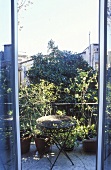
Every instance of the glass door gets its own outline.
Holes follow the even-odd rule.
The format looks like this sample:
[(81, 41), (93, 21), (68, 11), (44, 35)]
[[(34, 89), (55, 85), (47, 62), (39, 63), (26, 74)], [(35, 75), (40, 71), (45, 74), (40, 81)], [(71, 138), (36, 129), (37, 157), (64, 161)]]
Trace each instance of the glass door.
[(18, 85), (17, 87), (18, 81), (17, 75), (18, 70), (17, 63), (17, 47), (16, 49), (17, 41), (17, 34), (15, 30), (17, 30), (17, 26), (16, 28), (17, 22), (16, 13), (17, 9), (16, 4), (17, 4), (16, 0), (0, 0), (0, 20), (1, 24), (0, 29), (0, 169), (3, 170), (7, 169), (8, 170), (15, 170), (21, 169), (20, 148), (19, 126), (18, 121), (19, 121), (18, 116), (19, 116), (18, 111), (18, 96), (17, 98), (18, 90)]
[(110, 170), (111, 166), (111, 0), (108, 0), (107, 3), (107, 32), (107, 51), (106, 68), (106, 73), (105, 77), (106, 81), (106, 104), (105, 108), (106, 106), (105, 115), (105, 127), (104, 144), (104, 161), (105, 159), (104, 168), (106, 170)]
[(99, 34), (100, 54), (100, 66), (99, 70), (100, 74), (99, 81), (99, 113), (98, 132), (98, 144), (97, 163), (97, 170), (110, 170), (111, 168), (111, 0), (100, 0), (100, 13)]

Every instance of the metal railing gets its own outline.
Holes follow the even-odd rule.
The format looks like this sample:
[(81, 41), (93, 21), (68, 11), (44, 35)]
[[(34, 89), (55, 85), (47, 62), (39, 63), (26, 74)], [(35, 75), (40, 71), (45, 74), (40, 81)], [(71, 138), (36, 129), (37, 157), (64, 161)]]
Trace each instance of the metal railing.
[(95, 124), (97, 124), (98, 108), (98, 103), (52, 103), (51, 106), (52, 110), (52, 114), (56, 114), (57, 111), (60, 110), (66, 113), (66, 115), (70, 116), (74, 116), (78, 119), (80, 120), (81, 118), (82, 120), (83, 121), (85, 125), (90, 125), (94, 123)]
[[(86, 126), (89, 125), (95, 124), (97, 128), (98, 109), (98, 104), (96, 103), (37, 103), (35, 104), (32, 105), (34, 106), (28, 107), (30, 106), (25, 105), (21, 108), (25, 110), (21, 112), (20, 110), (20, 121), (22, 126), (26, 126), (27, 123), (29, 126), (36, 127), (36, 119), (37, 119), (42, 116), (51, 115), (53, 114), (54, 116), (59, 111), (64, 114), (68, 116), (72, 116), (79, 120), (80, 120), (81, 124)], [(29, 110), (29, 111), (27, 110), (28, 108), (29, 107)]]

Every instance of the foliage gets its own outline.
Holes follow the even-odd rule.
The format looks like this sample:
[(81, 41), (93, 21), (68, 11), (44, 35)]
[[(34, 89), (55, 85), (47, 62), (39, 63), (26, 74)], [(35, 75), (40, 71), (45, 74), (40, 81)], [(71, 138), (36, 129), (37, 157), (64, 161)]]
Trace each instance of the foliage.
[[(61, 129), (55, 138), (55, 140), (56, 138), (58, 142), (59, 140), (60, 145), (63, 146), (64, 149), (71, 149), (79, 145), (78, 141), (77, 140), (77, 133), (75, 129), (76, 129), (77, 119), (75, 117), (71, 117), (71, 120), (73, 124), (75, 121), (75, 127), (70, 130), (72, 131), (67, 130), (69, 131), (64, 131), (64, 133), (62, 129)], [(61, 116), (65, 116), (66, 115), (65, 111), (62, 112), (61, 110), (57, 110), (57, 112), (56, 113)]]
[(61, 145), (63, 145), (65, 140), (67, 137), (68, 135), (68, 138), (65, 143), (65, 148), (67, 149), (68, 147), (68, 149), (78, 146), (79, 144), (77, 141), (77, 134), (74, 128), (70, 133), (68, 132), (62, 133), (64, 134), (59, 134), (58, 137), (60, 141), (59, 141)]
[(91, 69), (92, 70), (86, 71), (85, 71), (81, 69), (77, 69), (77, 71), (78, 75), (75, 77), (74, 82), (71, 83), (70, 86), (69, 86), (73, 96), (74, 97), (76, 98), (77, 102), (85, 103), (88, 102), (86, 103), (90, 102), (88, 103), (93, 102), (97, 102), (98, 85), (97, 76), (97, 72)]
[[(11, 77), (12, 75), (13, 70), (10, 62), (6, 63), (8, 62), (2, 62), (2, 65), (0, 73), (1, 77), (0, 78), (0, 86), (1, 84), (0, 89), (0, 99), (1, 103), (5, 103), (6, 105), (2, 105), (1, 109), (2, 107), (3, 109), (3, 114), (4, 116), (9, 115), (12, 115), (13, 111), (12, 110), (12, 105), (7, 105), (6, 103), (12, 103), (12, 93), (13, 95), (12, 91), (13, 87), (12, 89), (12, 82), (10, 80), (13, 78)], [(1, 110), (1, 116), (2, 114), (2, 108)], [(4, 114), (5, 112), (5, 115)]]
[[(21, 24), (21, 20), (20, 22), (21, 19), (20, 14), (23, 9), (24, 11), (27, 10), (28, 7), (33, 4), (33, 0), (19, 0), (17, 1), (17, 5), (18, 19), (18, 27), (20, 31), (23, 27)], [(23, 19), (23, 16), (22, 17)]]
[(105, 127), (105, 137), (109, 139), (111, 135), (111, 67), (109, 67), (106, 73), (106, 109), (105, 120), (106, 118)]
[[(72, 116), (72, 120), (74, 120), (76, 124), (77, 125), (73, 128), (75, 129), (72, 129), (69, 135), (65, 145), (67, 147), (65, 148), (70, 148), (75, 147), (79, 145), (79, 140), (81, 140), (81, 141), (85, 139), (95, 138), (97, 135), (97, 128), (95, 124), (89, 125), (85, 125), (82, 121), (82, 120), (83, 119), (79, 120), (74, 116), (73, 118)], [(66, 133), (61, 134), (63, 133), (58, 134), (57, 138), (62, 146), (64, 142), (64, 138), (65, 140), (69, 132), (64, 132)], [(57, 111), (60, 112), (62, 111)], [(64, 116), (64, 113), (63, 114)]]
[(93, 138), (97, 136), (97, 128), (95, 124), (89, 125), (87, 125), (87, 126), (82, 123), (80, 122), (82, 121), (77, 120), (77, 125), (75, 131), (76, 129), (77, 136), (79, 140), (81, 140)]
[(65, 110), (60, 111), (62, 110), (58, 110), (57, 109), (56, 114), (61, 116), (66, 115), (66, 114)]
[[(32, 56), (33, 61), (34, 61), (32, 66), (26, 73), (27, 76), (30, 82), (30, 84), (28, 87), (24, 87), (25, 92), (23, 92), (23, 87), (22, 90), (22, 98), (20, 95), (20, 103), (22, 104), (20, 107), (20, 113), (23, 118), (24, 114), (26, 116), (29, 123), (28, 124), (33, 130), (32, 125), (34, 126), (35, 126), (35, 122), (34, 120), (34, 125), (32, 123), (33, 118), (36, 120), (38, 117), (51, 113), (51, 109), (50, 105), (47, 104), (50, 103), (56, 102), (61, 103), (88, 103), (97, 102), (98, 90), (98, 75), (96, 71), (91, 68), (85, 60), (79, 55), (66, 51), (60, 51), (56, 45), (55, 47), (54, 41), (50, 40), (48, 44), (49, 55), (45, 56), (40, 53), (36, 56)], [(78, 110), (81, 114), (82, 115), (79, 120), (81, 119), (83, 123), (85, 124), (80, 127), (84, 126), (87, 130), (87, 122), (86, 125), (84, 121), (85, 117), (85, 113), (89, 112), (92, 114), (94, 108), (90, 105), (85, 105), (85, 109), (83, 105), (79, 106), (81, 105), (75, 107), (75, 111)], [(58, 110), (56, 113), (60, 115), (64, 113), (64, 115), (66, 111), (63, 105), (62, 109)], [(75, 133), (74, 136), (72, 135), (75, 141)], [(82, 133), (82, 129), (81, 128), (81, 133)], [(90, 122), (91, 126), (92, 122)]]
[(1, 70), (1, 76), (0, 80), (1, 84), (0, 82), (1, 86), (1, 92), (0, 95), (2, 92), (5, 96), (6, 95), (11, 92), (10, 83), (10, 76), (11, 66), (10, 65), (6, 66), (8, 65), (4, 66)]
[(36, 119), (42, 116), (44, 116), (50, 114), (51, 110), (50, 103), (50, 101), (55, 101), (55, 99), (56, 99), (52, 89), (55, 88), (53, 83), (50, 83), (43, 80), (41, 80), (40, 84), (36, 84), (36, 85), (31, 84), (28, 86), (23, 87), (23, 86), (20, 87), (19, 96), (19, 100), (20, 118), (20, 122), (21, 130), (24, 129), (28, 129), (30, 128), (32, 132), (35, 128), (36, 130)]
[(20, 12), (20, 11), (23, 7), (25, 11), (29, 5), (33, 4), (34, 3), (30, 0), (18, 0), (17, 5), (18, 12)]
[(84, 102), (97, 102), (97, 96), (98, 90), (97, 92), (98, 87), (97, 78), (97, 72), (92, 69), (88, 64), (81, 56), (76, 54), (72, 54), (71, 52), (65, 51), (60, 51), (57, 46), (56, 47), (53, 40), (49, 41), (48, 46), (49, 54), (46, 56), (42, 55), (42, 52), (35, 56), (32, 56), (33, 61), (34, 59), (33, 65), (26, 73), (26, 74), (30, 81), (30, 83), (37, 84), (39, 84), (42, 78), (43, 79), (49, 82), (54, 84), (56, 88), (55, 87), (54, 92), (56, 96), (56, 102)]
[(59, 47), (54, 46), (54, 43), (51, 41), (52, 42), (48, 43), (48, 47), (50, 52), (49, 55), (44, 56), (42, 53), (37, 54), (36, 56), (32, 56), (33, 61), (34, 59), (33, 66), (28, 70), (27, 75), (31, 83), (39, 83), (40, 79), (43, 79), (52, 83), (53, 83), (58, 86), (62, 83), (63, 87), (67, 87), (70, 83), (70, 78), (74, 79), (76, 77), (77, 73), (77, 68), (79, 68), (87, 71), (90, 70), (90, 67), (89, 67), (87, 62), (80, 56), (76, 54), (71, 54), (73, 53), (65, 51), (61, 51), (57, 48)]

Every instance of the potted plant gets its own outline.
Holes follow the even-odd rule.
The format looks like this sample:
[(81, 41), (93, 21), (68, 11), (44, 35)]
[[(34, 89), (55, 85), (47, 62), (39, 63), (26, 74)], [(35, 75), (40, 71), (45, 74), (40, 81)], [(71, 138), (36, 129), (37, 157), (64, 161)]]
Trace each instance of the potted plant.
[(97, 149), (97, 140), (96, 136), (97, 136), (95, 125), (95, 124), (90, 125), (92, 126), (86, 125), (88, 126), (83, 125), (79, 126), (77, 130), (78, 135), (79, 137), (82, 141), (83, 146), (83, 150), (86, 152), (94, 152), (95, 153)]
[(21, 154), (25, 154), (25, 153), (29, 152), (30, 148), (30, 145), (32, 136), (31, 129), (28, 122), (27, 117), (24, 113), (24, 115), (20, 113), (20, 135), (21, 149)]
[(30, 148), (30, 144), (32, 136), (31, 135), (29, 130), (28, 132), (28, 128), (25, 132), (25, 130), (21, 130), (20, 132), (20, 136), (21, 148), (21, 154), (25, 154), (25, 153), (29, 152)]
[(45, 154), (49, 152), (50, 152), (51, 140), (49, 136), (43, 134), (40, 130), (36, 129), (37, 130), (34, 130), (33, 136), (37, 150), (40, 157), (41, 157)]
[[(34, 131), (36, 128), (36, 122), (37, 118), (38, 118), (45, 115), (46, 114), (48, 115), (50, 111), (50, 100), (55, 100), (55, 96), (54, 96), (52, 91), (49, 93), (51, 87), (51, 90), (54, 85), (53, 84), (45, 83), (47, 82), (40, 80), (42, 81), (38, 84), (32, 84), (24, 86), (22, 85), (19, 90), (19, 103), (20, 121), (20, 127), (23, 133), (24, 134), (29, 132), (29, 128), (30, 130), (30, 136), (32, 136)], [(24, 136), (23, 134), (22, 136)]]
[(30, 145), (32, 137), (32, 132), (34, 124), (34, 120), (33, 122), (34, 117), (33, 108), (34, 110), (33, 103), (34, 101), (32, 97), (33, 96), (32, 89), (28, 87), (25, 87), (21, 86), (19, 90), (19, 109), (20, 117), (19, 115), (20, 121), (20, 133), (21, 149), (21, 153), (23, 154), (27, 153), (30, 149)]
[[(78, 146), (79, 143), (77, 141), (77, 135), (75, 129), (73, 129), (69, 134), (68, 138), (64, 146), (63, 147), (64, 150), (67, 151), (71, 151), (75, 148), (74, 147)], [(68, 132), (66, 132), (65, 134), (67, 137), (68, 133)], [(64, 136), (63, 139), (64, 141)]]

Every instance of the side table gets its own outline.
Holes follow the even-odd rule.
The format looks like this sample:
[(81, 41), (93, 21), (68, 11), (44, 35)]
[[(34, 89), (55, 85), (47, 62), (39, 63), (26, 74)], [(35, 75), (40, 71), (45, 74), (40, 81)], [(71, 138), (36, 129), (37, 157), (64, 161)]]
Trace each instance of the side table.
[[(39, 117), (36, 121), (37, 125), (37, 129), (38, 128), (43, 132), (41, 133), (47, 134), (51, 137), (54, 142), (59, 150), (58, 154), (50, 169), (52, 170), (52, 169), (56, 162), (61, 152), (65, 153), (64, 154), (69, 160), (72, 164), (73, 166), (74, 164), (73, 162), (65, 150), (63, 150), (64, 147), (67, 141), (72, 129), (74, 128), (76, 124), (74, 120), (73, 121), (72, 117), (66, 116), (52, 115), (48, 115), (50, 116), (44, 116), (40, 118)], [(67, 134), (64, 139), (64, 140), (61, 144), (57, 137), (59, 133), (60, 134), (62, 135), (62, 134), (66, 133), (67, 131)]]

